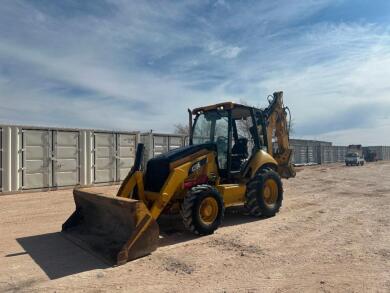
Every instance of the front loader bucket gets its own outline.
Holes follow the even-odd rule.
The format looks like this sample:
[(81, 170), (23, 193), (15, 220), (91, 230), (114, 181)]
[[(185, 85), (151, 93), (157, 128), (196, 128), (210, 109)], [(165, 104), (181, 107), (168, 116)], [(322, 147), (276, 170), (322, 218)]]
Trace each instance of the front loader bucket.
[(96, 192), (96, 188), (86, 188), (82, 189), (75, 189), (73, 192), (76, 209), (68, 219), (62, 226), (62, 231), (67, 237), (78, 245), (105, 259), (111, 264), (121, 265), (131, 260), (142, 257), (149, 254), (157, 248), (159, 237), (159, 230), (157, 222), (152, 218), (145, 204), (141, 201), (119, 197), (115, 197)]

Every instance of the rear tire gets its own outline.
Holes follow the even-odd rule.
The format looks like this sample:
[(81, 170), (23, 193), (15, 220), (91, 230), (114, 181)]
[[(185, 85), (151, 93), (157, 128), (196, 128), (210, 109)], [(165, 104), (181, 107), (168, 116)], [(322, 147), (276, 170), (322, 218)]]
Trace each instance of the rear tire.
[(270, 169), (262, 170), (247, 183), (246, 201), (245, 206), (250, 215), (258, 217), (261, 216), (267, 217), (271, 217), (275, 215), (279, 210), (282, 204), (283, 198), (283, 188), (281, 179), (278, 173)]
[(188, 192), (183, 201), (181, 215), (182, 213), (183, 222), (186, 229), (197, 235), (206, 235), (213, 234), (216, 229), (220, 226), (223, 220), (225, 210), (224, 205), (223, 198), (216, 188), (208, 185), (199, 185), (194, 187)]

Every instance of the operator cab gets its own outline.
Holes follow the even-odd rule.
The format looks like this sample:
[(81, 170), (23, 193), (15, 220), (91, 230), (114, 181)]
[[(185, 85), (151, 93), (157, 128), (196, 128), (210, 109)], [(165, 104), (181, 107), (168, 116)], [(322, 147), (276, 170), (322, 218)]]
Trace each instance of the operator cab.
[(245, 169), (253, 153), (257, 150), (266, 148), (266, 128), (261, 110), (243, 105), (232, 103), (224, 103), (206, 107), (194, 109), (192, 113), (195, 117), (190, 138), (190, 145), (196, 145), (206, 143), (216, 143), (218, 162), (221, 178), (229, 180), (238, 177)]

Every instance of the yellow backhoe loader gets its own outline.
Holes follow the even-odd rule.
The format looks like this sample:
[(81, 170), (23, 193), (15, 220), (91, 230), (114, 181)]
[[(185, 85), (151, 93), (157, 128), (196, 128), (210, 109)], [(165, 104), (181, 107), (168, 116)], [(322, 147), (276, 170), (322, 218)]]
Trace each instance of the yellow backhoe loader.
[(210, 235), (222, 224), (225, 208), (238, 205), (244, 205), (250, 215), (268, 217), (273, 216), (278, 212), (283, 200), (283, 190), (281, 178), (295, 177), (295, 172), (291, 162), (292, 151), (289, 147), (289, 124), (287, 120), (288, 108), (283, 106), (283, 92), (276, 92), (270, 97), (268, 108), (260, 109), (229, 102), (189, 110), (190, 136), (188, 145), (148, 160), (146, 170), (142, 172), (143, 144), (138, 144), (134, 165), (120, 187), (115, 197), (96, 192), (97, 188), (82, 188), (74, 190), (75, 211), (63, 225), (62, 230), (65, 235), (80, 245), (118, 265), (149, 254), (157, 248), (159, 240), (159, 228), (156, 221), (162, 213), (181, 214), (185, 227), (190, 231), (199, 235)]

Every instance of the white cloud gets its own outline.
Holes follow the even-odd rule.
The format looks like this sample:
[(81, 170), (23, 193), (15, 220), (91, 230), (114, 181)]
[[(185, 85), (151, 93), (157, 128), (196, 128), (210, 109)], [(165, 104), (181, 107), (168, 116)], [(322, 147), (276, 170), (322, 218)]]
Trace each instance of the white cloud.
[[(390, 136), (388, 135), (390, 132), (390, 124), (384, 125), (377, 125), (374, 130), (371, 127), (367, 128), (358, 128), (338, 131), (323, 133), (319, 136), (302, 136), (302, 138), (312, 139), (315, 138), (319, 139), (333, 142), (334, 145), (362, 144), (366, 146), (386, 145), (390, 145)], [(378, 139), (378, 134), (380, 136)]]
[(229, 59), (236, 58), (240, 53), (243, 49), (239, 47), (235, 46), (224, 45), (222, 42), (210, 42), (207, 47), (207, 48), (211, 55), (215, 56), (219, 56), (223, 58)]
[[(98, 15), (78, 13), (70, 16), (58, 15), (58, 10), (50, 11), (54, 4), (37, 7), (28, 1), (7, 2), (0, 13), (0, 102), (8, 107), (0, 109), (0, 115), (14, 122), (41, 124), (47, 123), (77, 126), (112, 128), (151, 129), (166, 132), (171, 130), (173, 124), (181, 121), (186, 122), (186, 108), (227, 100), (246, 100), (256, 105), (265, 103), (267, 94), (277, 90), (285, 90), (285, 101), (291, 108), (297, 128), (303, 131), (297, 135), (308, 136), (306, 125), (317, 123), (330, 126), (332, 120), (342, 121), (344, 130), (319, 130), (310, 137), (323, 138), (331, 137), (337, 141), (354, 141), (359, 126), (350, 125), (340, 118), (346, 110), (368, 102), (385, 107), (390, 99), (388, 81), (390, 77), (390, 32), (386, 26), (361, 22), (305, 24), (304, 20), (337, 1), (255, 1), (242, 5), (238, 2), (214, 3), (194, 1), (180, 3), (162, 2), (158, 4), (146, 1), (124, 1), (107, 1), (114, 8)], [(390, 118), (368, 113), (371, 133), (377, 134), (379, 145), (381, 135), (386, 128)], [(72, 90), (86, 91), (82, 94), (75, 94)]]
[[(348, 113), (349, 108), (362, 106), (373, 105), (390, 111), (389, 103), (390, 99), (390, 86), (388, 82), (390, 78), (390, 33), (385, 29), (381, 29), (369, 24), (353, 25), (342, 24), (338, 26), (322, 26), (315, 28), (309, 33), (296, 40), (293, 47), (285, 52), (284, 56), (276, 56), (275, 70), (269, 69), (258, 84), (258, 89), (267, 92), (282, 88), (285, 92), (285, 100), (292, 110), (296, 125), (302, 129), (311, 124), (328, 124), (333, 120)], [(367, 116), (371, 125), (370, 131), (377, 136), (377, 144), (380, 140), (382, 132), (379, 128), (390, 122), (390, 116), (383, 120), (381, 116), (376, 113), (369, 112), (368, 108), (365, 114), (364, 109), (357, 114)], [(355, 140), (353, 128), (361, 128), (346, 120), (339, 126), (345, 129), (345, 139), (339, 141)], [(329, 134), (319, 129), (315, 137), (325, 139)], [(344, 131), (338, 131), (339, 135), (333, 137), (338, 139)], [(301, 136), (305, 136), (305, 133), (297, 133)]]

